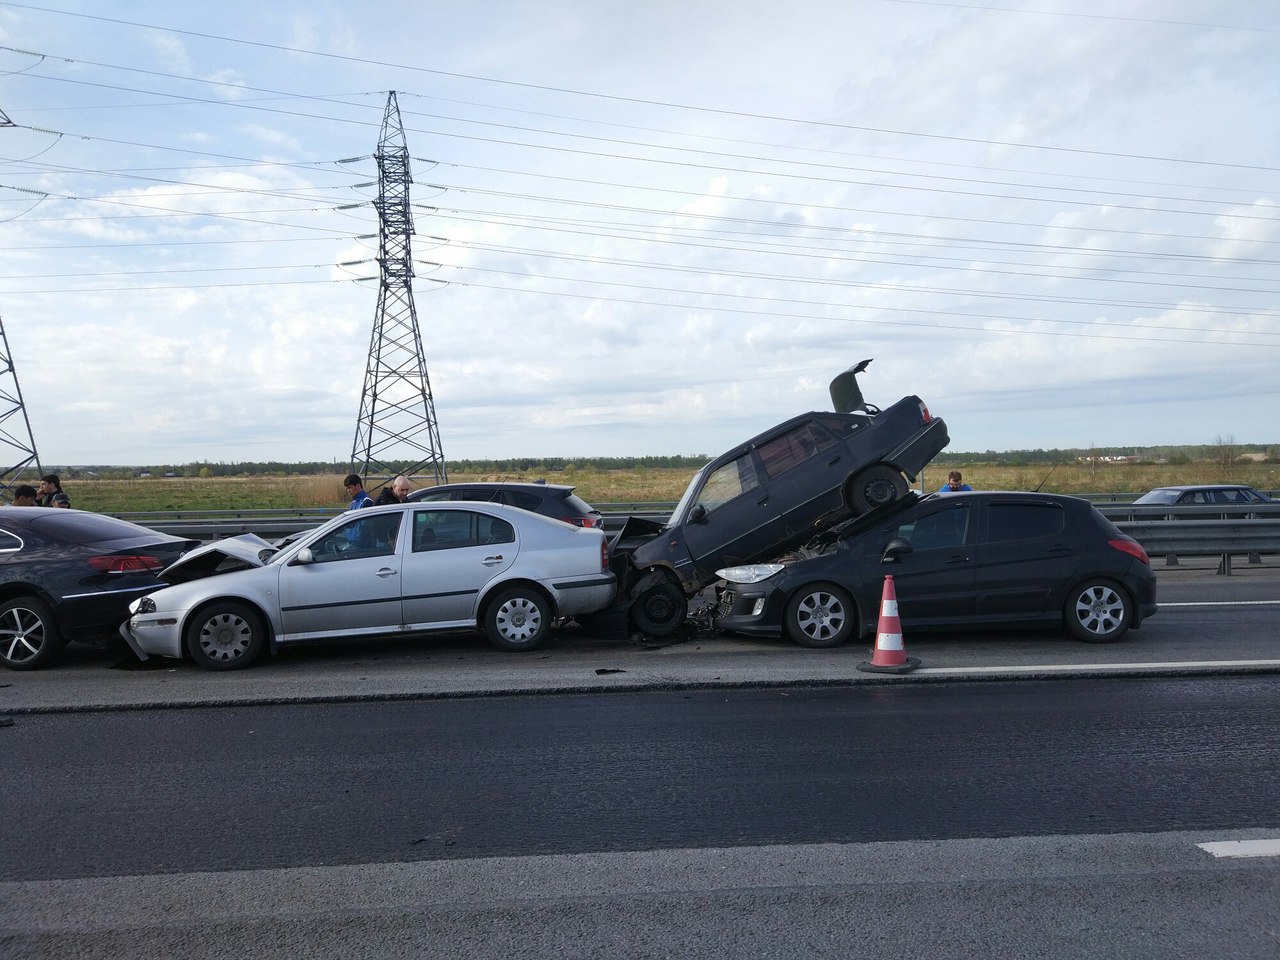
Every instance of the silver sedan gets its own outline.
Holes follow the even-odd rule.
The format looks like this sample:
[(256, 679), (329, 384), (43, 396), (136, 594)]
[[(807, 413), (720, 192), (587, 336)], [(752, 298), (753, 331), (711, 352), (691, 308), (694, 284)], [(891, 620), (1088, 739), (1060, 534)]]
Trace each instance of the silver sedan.
[(608, 567), (608, 551), (603, 530), (575, 526), (502, 504), (456, 502), (389, 505), (345, 513), (279, 550), (254, 536), (238, 537), (193, 551), (159, 575), (171, 585), (135, 600), (121, 633), (139, 658), (188, 656), (207, 669), (224, 670), (249, 666), (268, 648), (321, 639), (480, 628), (500, 650), (521, 651), (537, 648), (557, 618), (597, 612), (613, 599), (617, 582)]

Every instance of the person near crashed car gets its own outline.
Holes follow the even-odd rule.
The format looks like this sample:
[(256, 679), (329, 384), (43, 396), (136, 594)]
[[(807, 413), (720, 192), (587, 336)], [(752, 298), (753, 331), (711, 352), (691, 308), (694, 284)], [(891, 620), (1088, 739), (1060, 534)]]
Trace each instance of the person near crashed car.
[(362, 478), (355, 474), (349, 474), (344, 480), (344, 485), (347, 495), (351, 497), (351, 503), (347, 509), (352, 511), (374, 506), (374, 501), (365, 490)]

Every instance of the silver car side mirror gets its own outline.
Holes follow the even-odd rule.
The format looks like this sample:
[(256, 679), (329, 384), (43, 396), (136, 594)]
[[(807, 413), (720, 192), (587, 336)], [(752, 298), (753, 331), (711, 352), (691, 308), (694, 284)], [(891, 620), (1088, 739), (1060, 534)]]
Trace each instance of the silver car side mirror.
[(300, 549), (294, 559), (294, 562), (300, 564), (311, 564), (315, 562), (315, 558), (310, 548), (306, 547)]

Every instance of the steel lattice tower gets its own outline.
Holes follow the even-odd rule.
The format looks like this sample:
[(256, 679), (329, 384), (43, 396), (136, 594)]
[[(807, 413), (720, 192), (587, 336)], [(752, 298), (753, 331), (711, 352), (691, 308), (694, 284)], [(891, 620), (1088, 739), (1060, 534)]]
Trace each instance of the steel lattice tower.
[[(43, 473), (23, 400), (2, 319), (0, 319), (0, 417), (0, 468), (0, 488), (7, 494), (11, 488), (23, 482), (26, 471), (35, 466), (34, 480)], [(17, 463), (10, 463), (13, 456), (18, 456)]]
[[(412, 292), (411, 236), (414, 232), (408, 191), (412, 182), (408, 151), (395, 92), (389, 92), (376, 159), (379, 167), (379, 194), (375, 204), (380, 220), (380, 288), (351, 460), (354, 473), (386, 479), (400, 472), (410, 476), (433, 476), (437, 483), (448, 480)], [(398, 470), (391, 460), (412, 465)]]

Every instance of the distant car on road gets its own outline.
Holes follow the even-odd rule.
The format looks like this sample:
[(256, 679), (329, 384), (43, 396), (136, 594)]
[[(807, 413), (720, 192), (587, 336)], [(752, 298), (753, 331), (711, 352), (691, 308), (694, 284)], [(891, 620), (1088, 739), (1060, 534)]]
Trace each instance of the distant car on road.
[(1271, 504), (1280, 502), (1251, 487), (1243, 485), (1225, 484), (1221, 485), (1179, 485), (1154, 488), (1132, 502), (1136, 504), (1183, 505), (1234, 505)]
[(1085, 499), (1058, 495), (985, 491), (908, 497), (829, 532), (799, 558), (779, 557), (776, 562), (746, 565), (716, 571), (726, 583), (718, 596), (719, 628), (750, 635), (785, 635), (807, 647), (832, 647), (876, 632), (885, 575), (892, 575), (903, 631), (1063, 625), (1080, 641), (1112, 643), (1156, 613), (1156, 578), (1142, 545), (1120, 531)]
[(641, 631), (656, 636), (670, 635), (686, 620), (688, 598), (716, 580), (717, 567), (761, 561), (805, 542), (825, 528), (903, 497), (920, 472), (949, 442), (946, 423), (931, 414), (921, 398), (908, 395), (883, 411), (864, 401), (855, 376), (867, 366), (869, 359), (839, 374), (829, 386), (835, 412), (810, 412), (791, 418), (721, 454), (697, 471), (666, 524), (631, 517), (614, 541), (614, 568), (620, 577), (620, 593), (632, 599), (630, 618)]
[(156, 574), (200, 542), (167, 535), (123, 520), (86, 511), (38, 507), (7, 507), (0, 509), (0, 664), (15, 670), (33, 670), (53, 661), (68, 641), (98, 642), (117, 638), (118, 625), (127, 615), (130, 601), (163, 585)]
[(472, 501), (502, 503), (567, 522), (580, 527), (602, 528), (604, 523), (603, 515), (579, 496), (575, 495), (573, 486), (540, 482), (474, 482), (438, 485), (412, 492), (407, 499), (412, 502)]
[(315, 640), (480, 628), (500, 650), (531, 651), (544, 640), (556, 619), (594, 612), (612, 601), (616, 583), (608, 567), (607, 543), (602, 529), (580, 528), (501, 504), (466, 502), (421, 502), (368, 508), (338, 516), (281, 550), (250, 534), (195, 550), (161, 574), (172, 585), (135, 600), (121, 632), (139, 658), (188, 656), (202, 667), (220, 671), (249, 666), (270, 648)]

